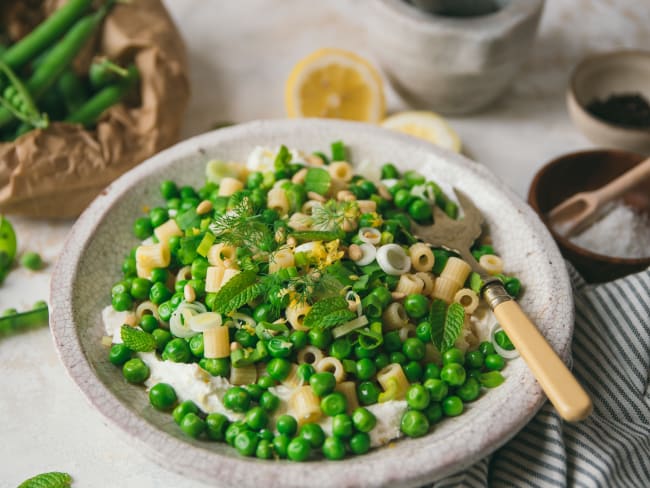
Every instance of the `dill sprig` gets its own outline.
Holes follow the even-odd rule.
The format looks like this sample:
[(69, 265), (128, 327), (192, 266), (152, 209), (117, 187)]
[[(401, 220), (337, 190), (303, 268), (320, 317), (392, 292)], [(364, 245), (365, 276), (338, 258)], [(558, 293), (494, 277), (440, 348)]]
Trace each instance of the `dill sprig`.
[(210, 231), (216, 236), (219, 241), (235, 247), (245, 247), (249, 249), (269, 252), (273, 250), (275, 246), (274, 234), (272, 230), (268, 225), (261, 221), (261, 215), (255, 213), (253, 205), (248, 197), (244, 197), (235, 207), (215, 219), (209, 226)]
[(345, 221), (356, 219), (359, 215), (359, 209), (357, 201), (338, 201), (330, 200), (323, 205), (315, 206), (312, 210), (313, 229), (323, 231), (333, 231), (337, 232), (341, 230)]

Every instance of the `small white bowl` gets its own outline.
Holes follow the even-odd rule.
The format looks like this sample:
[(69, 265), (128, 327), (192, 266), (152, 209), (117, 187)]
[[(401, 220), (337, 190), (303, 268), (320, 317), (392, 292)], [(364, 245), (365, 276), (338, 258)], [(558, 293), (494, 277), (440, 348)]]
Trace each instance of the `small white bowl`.
[(644, 153), (650, 153), (650, 129), (628, 128), (606, 122), (587, 111), (587, 105), (595, 99), (603, 100), (614, 94), (631, 93), (639, 93), (650, 102), (650, 51), (632, 50), (624, 50), (594, 55), (585, 59), (575, 67), (571, 76), (567, 93), (567, 104), (569, 113), (575, 125), (592, 141), (599, 146), (622, 149)]
[(419, 486), (467, 467), (497, 449), (524, 427), (546, 400), (540, 387), (521, 358), (512, 360), (503, 371), (507, 381), (468, 405), (462, 416), (442, 420), (429, 435), (416, 439), (404, 439), (361, 456), (333, 462), (324, 460), (299, 463), (242, 458), (227, 444), (196, 441), (184, 435), (168, 414), (151, 408), (144, 388), (126, 384), (120, 370), (107, 361), (108, 350), (100, 344), (104, 333), (100, 311), (110, 303), (110, 286), (121, 278), (121, 262), (138, 240), (131, 233), (133, 220), (145, 207), (163, 204), (158, 188), (162, 180), (173, 179), (180, 185), (200, 185), (204, 182), (205, 161), (215, 158), (242, 162), (255, 145), (277, 147), (281, 144), (311, 152), (328, 148), (331, 141), (344, 139), (352, 162), (367, 160), (380, 164), (390, 160), (403, 169), (418, 169), (424, 176), (457, 187), (471, 196), (487, 221), (495, 248), (499, 250), (508, 272), (517, 275), (526, 288), (520, 304), (561, 357), (568, 358), (573, 327), (573, 303), (569, 278), (558, 248), (535, 213), (482, 166), (417, 139), (373, 126), (351, 122), (312, 120), (284, 120), (255, 122), (211, 132), (186, 141), (160, 153), (118, 179), (92, 203), (75, 224), (56, 266), (51, 286), (51, 329), (61, 358), (70, 375), (97, 410), (143, 453), (168, 468), (219, 486), (309, 487)]

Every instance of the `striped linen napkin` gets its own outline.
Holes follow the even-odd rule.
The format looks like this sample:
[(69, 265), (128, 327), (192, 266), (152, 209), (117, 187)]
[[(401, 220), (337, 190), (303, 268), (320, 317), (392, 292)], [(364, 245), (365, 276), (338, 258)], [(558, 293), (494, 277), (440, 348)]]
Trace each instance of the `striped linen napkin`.
[(650, 269), (612, 282), (596, 285), (587, 285), (579, 274), (568, 264), (574, 291), (576, 322), (572, 349), (575, 375), (591, 396), (594, 406), (593, 414), (585, 421), (576, 424), (564, 423), (547, 401), (534, 419), (512, 440), (492, 455), (464, 471), (434, 483), (433, 488), (462, 487), (631, 487), (650, 488)]

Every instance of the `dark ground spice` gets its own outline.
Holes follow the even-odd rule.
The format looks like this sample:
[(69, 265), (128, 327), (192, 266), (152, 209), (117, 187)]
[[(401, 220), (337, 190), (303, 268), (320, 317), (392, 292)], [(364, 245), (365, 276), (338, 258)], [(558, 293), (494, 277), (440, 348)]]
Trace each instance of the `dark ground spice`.
[(606, 122), (626, 127), (635, 128), (650, 128), (650, 104), (646, 98), (642, 95), (637, 93), (622, 93), (620, 94), (613, 94), (604, 100), (596, 99), (592, 100), (586, 107), (591, 114)]

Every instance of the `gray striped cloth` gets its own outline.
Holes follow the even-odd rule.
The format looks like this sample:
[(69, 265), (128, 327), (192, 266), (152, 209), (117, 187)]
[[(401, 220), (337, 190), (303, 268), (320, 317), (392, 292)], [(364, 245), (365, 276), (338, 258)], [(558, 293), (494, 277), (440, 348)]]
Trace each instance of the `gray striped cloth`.
[(650, 364), (650, 269), (606, 284), (587, 285), (576, 271), (569, 265), (574, 291), (576, 314), (575, 332), (572, 348), (575, 375), (590, 394), (594, 404), (593, 414), (582, 423), (570, 424), (562, 421), (547, 401), (534, 419), (511, 441), (492, 455), (467, 470), (435, 483), (432, 488), (463, 487), (633, 487), (643, 488), (650, 487), (650, 392), (649, 388)]

